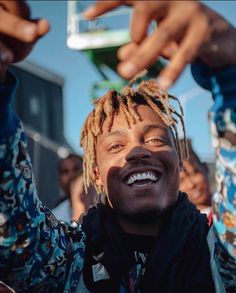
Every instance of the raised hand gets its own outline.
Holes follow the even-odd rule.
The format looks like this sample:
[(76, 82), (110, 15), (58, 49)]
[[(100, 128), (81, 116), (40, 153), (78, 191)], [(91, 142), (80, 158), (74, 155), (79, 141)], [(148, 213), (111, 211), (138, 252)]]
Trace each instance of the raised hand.
[(49, 24), (45, 19), (31, 20), (30, 17), (30, 10), (28, 4), (24, 1), (0, 1), (0, 65), (8, 64), (13, 62), (17, 62), (23, 59), (28, 55), (36, 41), (41, 37), (46, 34), (49, 30)]
[[(147, 3), (147, 1), (98, 1), (95, 5), (90, 7), (84, 14), (89, 19), (93, 18), (120, 6), (125, 4), (133, 7), (133, 13), (131, 23), (131, 43), (122, 47), (117, 55), (121, 61), (118, 67), (118, 72), (125, 78), (130, 79), (141, 70), (150, 66), (155, 62), (158, 57), (164, 53), (165, 56), (169, 57), (170, 61), (160, 74), (158, 81), (161, 88), (165, 90), (171, 86), (179, 76), (187, 64), (193, 62), (196, 58), (200, 58), (212, 68), (219, 68), (236, 63), (236, 31), (226, 20), (200, 2), (192, 1), (151, 1)], [(151, 35), (147, 35), (148, 26), (153, 19), (158, 23), (157, 27)]]

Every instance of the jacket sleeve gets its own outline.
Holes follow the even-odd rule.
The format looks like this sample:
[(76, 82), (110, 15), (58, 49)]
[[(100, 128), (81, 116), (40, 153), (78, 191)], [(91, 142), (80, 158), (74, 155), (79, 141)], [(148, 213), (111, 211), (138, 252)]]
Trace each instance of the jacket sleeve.
[(58, 221), (50, 211), (38, 199), (35, 187), (31, 163), (27, 152), (26, 143), (26, 139), (21, 123), (12, 109), (12, 100), (16, 86), (16, 79), (12, 74), (8, 73), (8, 83), (4, 86), (0, 86), (0, 279), (12, 287), (18, 292), (36, 292), (63, 292), (70, 282), (71, 293), (74, 285), (73, 280), (75, 273), (77, 278), (83, 262), (82, 256), (84, 248), (84, 235), (79, 226), (71, 224), (67, 224)]
[(215, 234), (216, 240), (214, 248), (214, 255), (225, 287), (235, 286), (236, 282), (236, 277), (235, 273), (236, 269), (236, 81), (236, 66), (228, 67), (222, 70), (214, 71), (210, 69), (201, 63), (192, 65), (192, 73), (196, 81), (204, 88), (212, 92), (214, 103), (209, 112), (209, 121), (216, 161), (216, 180), (217, 184), (215, 193), (212, 200), (213, 214), (213, 229)]

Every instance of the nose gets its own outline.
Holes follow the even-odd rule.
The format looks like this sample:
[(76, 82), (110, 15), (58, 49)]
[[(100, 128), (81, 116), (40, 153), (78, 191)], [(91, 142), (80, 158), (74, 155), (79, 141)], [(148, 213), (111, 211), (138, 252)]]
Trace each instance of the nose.
[(140, 160), (143, 159), (150, 159), (151, 157), (151, 152), (149, 150), (142, 147), (135, 147), (127, 154), (126, 159), (127, 162)]
[(189, 179), (187, 182), (187, 187), (190, 189), (192, 189), (196, 187), (196, 185), (194, 181)]

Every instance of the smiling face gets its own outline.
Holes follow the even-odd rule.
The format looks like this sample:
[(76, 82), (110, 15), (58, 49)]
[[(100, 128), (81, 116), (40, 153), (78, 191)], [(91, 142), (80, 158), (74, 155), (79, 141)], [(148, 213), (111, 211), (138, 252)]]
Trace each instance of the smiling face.
[(96, 149), (97, 159), (97, 177), (96, 184), (102, 185), (110, 206), (111, 206), (119, 217), (133, 222), (152, 221), (154, 215), (159, 215), (170, 208), (177, 200), (179, 188), (179, 161), (172, 134), (168, 127), (164, 124), (158, 115), (148, 105), (137, 105), (137, 111), (141, 119), (129, 127), (123, 116), (119, 113), (115, 115), (111, 130), (107, 131), (105, 126), (103, 133), (98, 137)]
[(183, 164), (183, 170), (180, 175), (180, 190), (186, 192), (188, 196), (190, 201), (196, 205), (200, 210), (210, 206), (211, 204), (211, 195), (207, 171), (206, 167), (199, 163), (195, 162), (194, 164), (187, 160)]
[(62, 189), (67, 196), (70, 196), (70, 185), (71, 181), (75, 178), (82, 169), (82, 158), (81, 158), (78, 156), (69, 156), (68, 158), (61, 160), (59, 167), (59, 175), (60, 185)]

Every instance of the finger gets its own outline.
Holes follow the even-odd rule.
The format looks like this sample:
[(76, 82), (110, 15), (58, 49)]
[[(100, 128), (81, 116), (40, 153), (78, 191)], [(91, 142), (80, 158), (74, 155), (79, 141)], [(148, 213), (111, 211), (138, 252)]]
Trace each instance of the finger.
[(4, 44), (1, 41), (0, 44), (0, 64), (8, 64), (12, 63), (12, 62), (14, 58), (13, 52)]
[(178, 46), (177, 42), (173, 41), (169, 43), (163, 48), (161, 52), (161, 56), (167, 59), (171, 59), (177, 51), (178, 50)]
[(172, 58), (167, 66), (163, 70), (160, 74), (158, 80), (158, 84), (161, 89), (165, 91), (169, 89), (177, 79), (185, 68), (187, 64), (192, 62), (197, 56), (199, 52), (201, 47), (204, 43), (207, 35), (207, 24), (203, 19), (202, 23), (200, 19), (191, 26), (187, 33), (185, 37), (182, 41), (176, 54)]
[[(167, 18), (164, 22), (160, 24), (158, 28), (149, 36), (145, 38), (131, 58), (128, 61), (120, 63), (118, 67), (118, 73), (125, 78), (129, 79), (142, 70), (151, 66), (157, 59), (159, 57), (162, 50), (170, 41), (179, 38), (180, 33), (184, 33), (184, 23), (181, 22), (181, 20), (175, 20), (172, 18)], [(177, 25), (173, 25), (173, 20), (174, 22)]]
[(128, 44), (123, 46), (119, 49), (117, 53), (118, 57), (121, 61), (124, 61), (128, 59), (133, 55), (136, 50), (137, 50), (138, 46), (136, 43), (130, 43)]
[(146, 37), (148, 30), (149, 24), (151, 20), (153, 14), (146, 3), (141, 2), (137, 2), (133, 9), (133, 13), (132, 14), (130, 32), (131, 36), (131, 40), (134, 42), (139, 43)]
[(25, 20), (2, 9), (0, 7), (0, 33), (3, 34), (13, 37), (21, 41), (28, 42), (32, 42), (36, 40), (37, 36), (37, 25), (34, 23), (30, 21)]
[(45, 19), (35, 19), (37, 20), (32, 20), (37, 26), (37, 33), (38, 37), (41, 37), (48, 33), (50, 30), (50, 23)]
[(90, 19), (101, 15), (118, 7), (122, 5), (123, 4), (122, 1), (98, 1), (98, 2), (91, 6), (83, 12), (83, 16), (86, 18)]
[(30, 19), (30, 10), (29, 6), (26, 2), (25, 0), (22, 0), (18, 2), (17, 1), (13, 1), (5, 0), (7, 1), (0, 0), (0, 6), (4, 9), (12, 14), (20, 16), (25, 19)]

